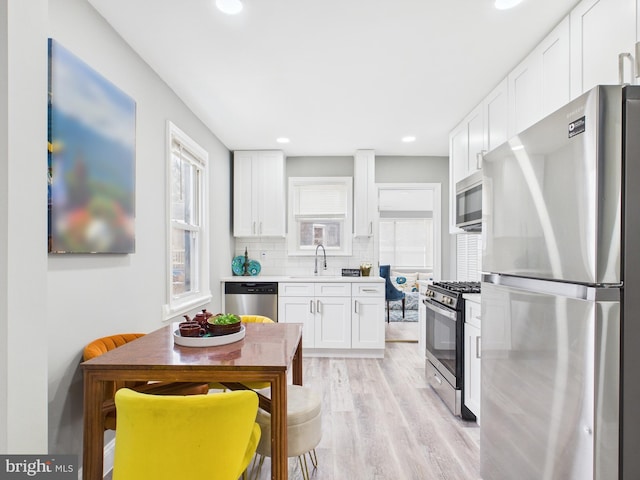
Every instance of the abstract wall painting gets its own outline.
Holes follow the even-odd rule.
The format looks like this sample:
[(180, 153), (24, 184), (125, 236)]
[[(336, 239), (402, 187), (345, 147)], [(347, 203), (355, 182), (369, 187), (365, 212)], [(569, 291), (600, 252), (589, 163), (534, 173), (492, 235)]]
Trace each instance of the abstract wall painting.
[(49, 39), (48, 206), (49, 210), (48, 249), (49, 253), (133, 253), (135, 249), (135, 148), (136, 102), (54, 40)]

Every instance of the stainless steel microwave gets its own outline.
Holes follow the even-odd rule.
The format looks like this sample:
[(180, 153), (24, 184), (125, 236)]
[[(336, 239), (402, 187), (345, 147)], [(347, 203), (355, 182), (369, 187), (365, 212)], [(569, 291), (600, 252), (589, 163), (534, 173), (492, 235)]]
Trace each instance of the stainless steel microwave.
[(456, 226), (466, 231), (473, 232), (480, 232), (482, 227), (482, 171), (477, 171), (462, 180), (456, 184), (456, 210), (455, 214), (456, 218)]

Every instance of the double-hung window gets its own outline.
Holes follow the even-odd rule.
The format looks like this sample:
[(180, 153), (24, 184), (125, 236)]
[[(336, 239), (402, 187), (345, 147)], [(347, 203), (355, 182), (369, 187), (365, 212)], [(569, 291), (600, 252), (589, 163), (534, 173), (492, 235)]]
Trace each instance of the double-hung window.
[(440, 222), (441, 217), (440, 206), (440, 184), (420, 183), (394, 184), (378, 184), (379, 228), (379, 264), (388, 264), (395, 268), (431, 272), (439, 279), (441, 269)]
[(352, 223), (351, 219), (352, 199), (352, 177), (290, 177), (289, 182), (289, 222), (288, 249), (290, 255), (314, 255), (317, 245), (323, 245), (327, 253), (333, 255), (351, 255), (352, 245)]
[(169, 121), (168, 128), (169, 148), (168, 183), (169, 199), (168, 214), (169, 218), (168, 247), (169, 259), (168, 292), (169, 302), (165, 309), (165, 318), (171, 318), (210, 301), (208, 254), (209, 242), (207, 219), (208, 203), (207, 187), (208, 183), (208, 153), (188, 136)]
[[(433, 218), (425, 216), (414, 218), (415, 212), (411, 212), (412, 216), (408, 215), (404, 218), (387, 218), (383, 216), (379, 220), (380, 240), (380, 264), (388, 264), (398, 268), (409, 268), (433, 270)], [(393, 212), (397, 214), (401, 212)]]

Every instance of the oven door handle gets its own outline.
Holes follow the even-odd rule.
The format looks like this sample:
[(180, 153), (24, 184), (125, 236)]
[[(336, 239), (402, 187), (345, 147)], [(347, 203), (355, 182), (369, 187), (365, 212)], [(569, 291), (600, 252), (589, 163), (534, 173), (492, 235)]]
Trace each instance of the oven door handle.
[(423, 301), (423, 302), (427, 308), (454, 321), (457, 321), (457, 316), (455, 312), (436, 306), (432, 303), (427, 301)]

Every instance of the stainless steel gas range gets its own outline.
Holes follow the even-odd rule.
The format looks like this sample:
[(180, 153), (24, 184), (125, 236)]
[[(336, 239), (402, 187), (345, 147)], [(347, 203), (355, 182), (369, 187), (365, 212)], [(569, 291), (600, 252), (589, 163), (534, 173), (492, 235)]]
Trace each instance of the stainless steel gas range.
[(463, 405), (464, 381), (464, 300), (462, 295), (466, 293), (480, 293), (480, 282), (436, 282), (428, 286), (424, 302), (426, 309), (426, 371), (427, 381), (454, 414), (468, 420), (475, 420), (475, 415)]

